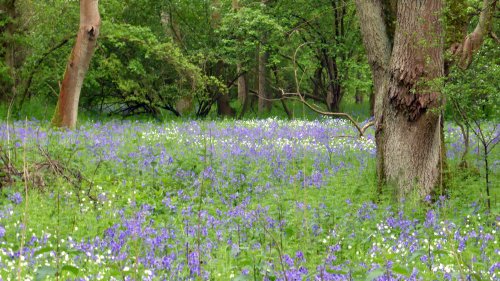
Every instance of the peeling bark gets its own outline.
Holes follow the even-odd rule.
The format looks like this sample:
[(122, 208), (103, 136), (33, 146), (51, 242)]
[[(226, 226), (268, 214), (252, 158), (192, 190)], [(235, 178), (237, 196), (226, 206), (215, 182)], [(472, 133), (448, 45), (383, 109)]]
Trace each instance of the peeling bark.
[[(442, 144), (442, 119), (437, 109), (441, 104), (439, 80), (444, 74), (443, 39), (440, 19), (442, 11), (443, 0), (402, 0), (397, 2), (384, 0), (356, 0), (356, 4), (364, 43), (371, 68), (374, 84), (374, 111), (376, 127), (377, 159), (377, 172), (379, 179), (379, 186), (385, 182), (395, 185), (399, 196), (404, 196), (415, 188), (422, 197), (429, 194), (440, 184), (443, 166), (444, 150)], [(398, 18), (394, 32), (388, 25), (388, 18)], [(397, 8), (397, 15), (387, 15), (393, 8)]]
[(61, 86), (59, 98), (54, 116), (52, 122), (54, 126), (72, 128), (76, 127), (79, 99), (82, 85), (95, 49), (100, 27), (101, 21), (98, 9), (98, 0), (80, 0), (80, 26), (75, 45), (69, 59)]
[(421, 197), (430, 194), (440, 182), (442, 173), (442, 119), (440, 113), (429, 109), (436, 109), (441, 103), (440, 88), (433, 85), (436, 80), (444, 76), (443, 38), (440, 18), (443, 4), (442, 0), (421, 0), (417, 1), (403, 0), (398, 3), (398, 20), (391, 62), (389, 91), (384, 102), (384, 171), (388, 181), (395, 183), (401, 196), (406, 194), (416, 186)]

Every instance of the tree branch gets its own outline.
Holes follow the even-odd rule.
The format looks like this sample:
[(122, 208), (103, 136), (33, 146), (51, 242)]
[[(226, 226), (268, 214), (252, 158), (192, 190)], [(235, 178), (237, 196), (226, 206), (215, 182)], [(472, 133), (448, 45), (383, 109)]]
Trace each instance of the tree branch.
[(479, 17), (479, 21), (475, 28), (473, 32), (467, 35), (462, 42), (452, 44), (450, 48), (452, 55), (456, 57), (458, 61), (458, 66), (463, 69), (467, 69), (471, 64), (474, 53), (479, 50), (483, 42), (485, 37), (489, 34), (491, 35), (492, 24), (493, 14), (496, 9), (497, 0), (483, 0), (483, 9), (482, 9)]
[(31, 85), (34, 75), (38, 70), (39, 67), (48, 56), (53, 52), (67, 44), (69, 42), (70, 38), (71, 37), (67, 36), (59, 43), (51, 48), (41, 55), (41, 57), (36, 61), (34, 66), (30, 73), (29, 74), (28, 79), (25, 86), (23, 96), (21, 103), (21, 105), (23, 104), (28, 95), (29, 89)]

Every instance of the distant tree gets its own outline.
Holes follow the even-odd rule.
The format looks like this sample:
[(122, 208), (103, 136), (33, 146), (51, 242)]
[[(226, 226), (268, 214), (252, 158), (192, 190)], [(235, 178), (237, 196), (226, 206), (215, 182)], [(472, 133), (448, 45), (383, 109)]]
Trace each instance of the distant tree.
[(20, 1), (16, 0), (0, 0), (0, 74), (0, 100), (10, 98), (17, 92), (17, 87), (20, 81), (18, 73), (19, 69), (23, 63), (24, 57), (22, 45), (19, 41), (19, 37), (22, 32), (20, 25), (22, 24), (22, 9)]
[[(234, 117), (236, 112), (230, 105), (230, 98), (228, 93), (217, 92), (215, 95), (217, 106), (217, 114), (220, 116), (227, 116)], [(221, 20), (221, 5), (220, 0), (212, 0), (212, 10), (213, 8), (212, 17), (212, 22), (211, 24), (214, 31), (219, 28)], [(223, 60), (220, 60), (215, 63), (214, 69), (215, 67), (214, 73), (216, 77), (221, 77), (225, 67), (225, 64)], [(218, 91), (219, 89), (215, 87), (215, 91)]]
[[(242, 111), (240, 111), (244, 114), (250, 103), (250, 99), (248, 95), (248, 90), (247, 75), (244, 70), (242, 64), (239, 60), (236, 64), (236, 73), (238, 77), (238, 99), (242, 106)], [(232, 0), (232, 6), (233, 12), (237, 13), (240, 9), (240, 7), (239, 0)]]
[(101, 23), (98, 7), (98, 0), (80, 0), (80, 27), (77, 36), (76, 42), (71, 53), (60, 89), (59, 97), (55, 113), (52, 121), (53, 125), (60, 127), (73, 128), (76, 126), (80, 94), (84, 79), (88, 69), (92, 57), (94, 53)]

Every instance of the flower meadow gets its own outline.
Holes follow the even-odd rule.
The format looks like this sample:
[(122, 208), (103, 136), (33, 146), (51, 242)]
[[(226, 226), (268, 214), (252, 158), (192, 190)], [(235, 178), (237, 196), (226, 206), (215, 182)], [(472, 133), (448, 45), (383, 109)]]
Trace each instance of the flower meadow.
[[(375, 144), (372, 134), (359, 139), (347, 122), (335, 118), (312, 121), (267, 119), (242, 121), (122, 122), (86, 123), (74, 131), (53, 130), (37, 121), (0, 123), (1, 159), (9, 159), (10, 175), (0, 169), (2, 182), (0, 205), (0, 280), (315, 280), (500, 280), (499, 213), (498, 188), (492, 188), (492, 210), (486, 211), (480, 173), (452, 174), (449, 187), (434, 198), (417, 199), (411, 196), (400, 200), (389, 187), (377, 193), (375, 167)], [(449, 126), (446, 130), (449, 165), (453, 167), (462, 150), (459, 129)], [(491, 178), (498, 183), (498, 151), (493, 151)]]

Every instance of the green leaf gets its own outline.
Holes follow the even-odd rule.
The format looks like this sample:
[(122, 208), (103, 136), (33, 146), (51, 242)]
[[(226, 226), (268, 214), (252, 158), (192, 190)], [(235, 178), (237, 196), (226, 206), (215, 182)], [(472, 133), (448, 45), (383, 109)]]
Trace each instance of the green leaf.
[(420, 250), (416, 251), (410, 256), (409, 261), (413, 261), (417, 259), (418, 258), (422, 257), (422, 256), (427, 253), (426, 252), (425, 250)]
[(51, 247), (44, 247), (37, 251), (35, 251), (34, 255), (37, 256), (45, 253), (50, 252), (53, 250)]
[(366, 276), (366, 281), (371, 281), (377, 278), (378, 277), (382, 276), (385, 272), (385, 270), (381, 268), (378, 268), (369, 273), (367, 277)]
[(473, 276), (475, 280), (480, 281), (482, 281), (483, 280), (478, 273), (473, 273), (472, 276)]
[(434, 250), (432, 253), (435, 255), (448, 255), (448, 252), (444, 250)]
[(74, 275), (78, 275), (79, 271), (80, 270), (76, 267), (69, 265), (64, 265), (61, 270), (62, 272), (67, 271), (73, 273)]
[(398, 274), (401, 275), (408, 276), (410, 273), (408, 269), (407, 268), (400, 265), (397, 265), (392, 268), (392, 270), (393, 272)]
[(35, 281), (39, 281), (44, 280), (48, 277), (52, 277), (56, 275), (57, 271), (57, 269), (53, 267), (47, 266), (43, 266), (38, 269), (35, 277)]
[(235, 281), (243, 281), (252, 280), (252, 278), (248, 275), (244, 275), (242, 274), (233, 279)]

